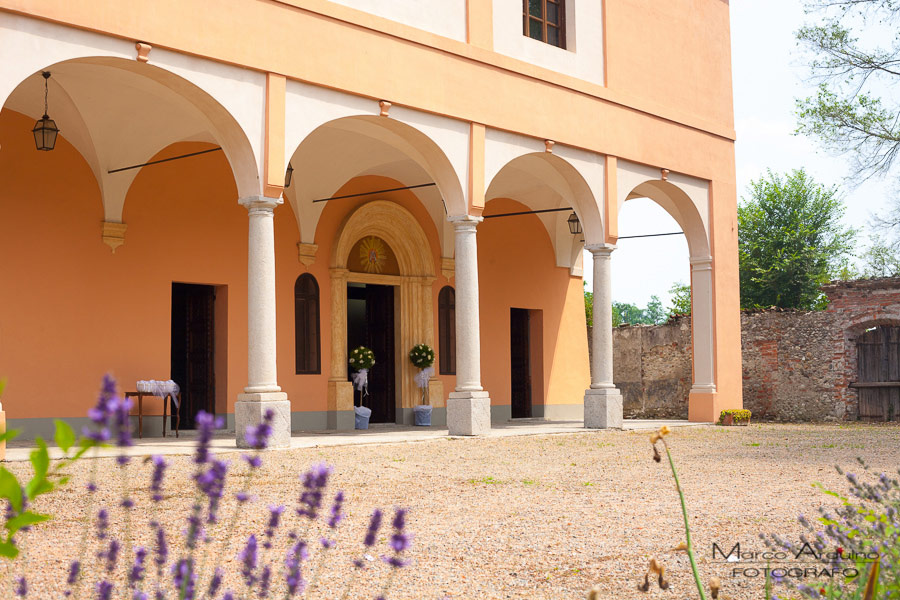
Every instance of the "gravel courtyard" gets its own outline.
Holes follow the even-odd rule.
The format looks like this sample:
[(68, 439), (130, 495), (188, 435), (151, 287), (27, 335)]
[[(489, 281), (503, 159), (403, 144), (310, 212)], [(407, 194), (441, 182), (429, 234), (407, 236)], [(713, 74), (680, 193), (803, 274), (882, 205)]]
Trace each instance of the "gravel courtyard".
[[(332, 491), (345, 490), (347, 517), (336, 534), (338, 542), (309, 597), (341, 598), (351, 558), (360, 555), (363, 534), (372, 507), (409, 506), (408, 528), (415, 536), (409, 556), (413, 564), (399, 573), (387, 597), (397, 599), (579, 599), (595, 584), (601, 585), (603, 598), (694, 598), (687, 557), (671, 550), (683, 539), (681, 516), (672, 478), (665, 463), (654, 463), (647, 432), (605, 432), (482, 439), (441, 439), (412, 443), (301, 449), (268, 453), (252, 491), (258, 499), (239, 511), (237, 539), (264, 531), (268, 504), (295, 505), (299, 490), (298, 476), (307, 466), (324, 461), (334, 467)], [(812, 485), (816, 481), (841, 492), (846, 489), (833, 464), (859, 471), (855, 458), (861, 455), (875, 471), (896, 471), (900, 463), (900, 426), (876, 425), (753, 425), (749, 427), (696, 427), (675, 429), (669, 438), (686, 496), (703, 578), (719, 575), (725, 598), (761, 598), (762, 577), (733, 576), (734, 570), (766, 566), (757, 562), (727, 563), (711, 554), (714, 542), (727, 553), (738, 542), (743, 552), (764, 550), (758, 532), (776, 532), (796, 540), (798, 514), (815, 515), (815, 507), (833, 500)], [(123, 485), (113, 459), (79, 462), (73, 482), (34, 507), (57, 517), (26, 535), (24, 571), (29, 579), (29, 598), (62, 598), (68, 558), (78, 555), (86, 510), (84, 487), (93, 464), (97, 466), (101, 488), (91, 512), (103, 505), (111, 507), (111, 532), (120, 536), (125, 521), (116, 505)], [(191, 457), (175, 455), (170, 461), (160, 519), (168, 525), (172, 555), (177, 555), (188, 508), (194, 496)], [(135, 459), (127, 471), (137, 504), (133, 512), (132, 537), (151, 549), (151, 530), (145, 525), (152, 511), (148, 497), (150, 465)], [(666, 564), (672, 588), (641, 595), (635, 588), (652, 556)], [(376, 560), (352, 588), (348, 598), (375, 598), (386, 579), (387, 567)], [(283, 534), (300, 523), (292, 514), (267, 558), (280, 568), (288, 542)], [(239, 572), (236, 543), (226, 555), (230, 572)], [(220, 512), (226, 522), (234, 510), (233, 493)], [(239, 474), (247, 469), (237, 454), (226, 454)], [(27, 463), (9, 463), (8, 468), (23, 476), (30, 468)], [(307, 564), (307, 577), (318, 571), (316, 553)], [(120, 558), (120, 580), (131, 559)], [(90, 561), (89, 572), (100, 573), (100, 561)], [(308, 533), (315, 540), (324, 530)], [(8, 586), (0, 596), (11, 597)]]

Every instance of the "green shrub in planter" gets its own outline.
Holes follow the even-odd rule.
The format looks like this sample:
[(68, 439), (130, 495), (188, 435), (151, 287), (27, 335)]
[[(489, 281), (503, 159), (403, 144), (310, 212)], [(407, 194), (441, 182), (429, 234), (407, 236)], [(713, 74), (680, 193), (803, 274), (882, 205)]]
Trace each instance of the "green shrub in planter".
[(432, 348), (425, 344), (417, 344), (409, 351), (409, 357), (412, 363), (416, 368), (423, 369), (430, 367), (434, 364), (435, 354)]
[(721, 425), (742, 424), (749, 423), (752, 414), (750, 410), (742, 409), (727, 409), (722, 411), (721, 411), (718, 423)]
[(349, 365), (355, 370), (370, 369), (375, 363), (375, 356), (372, 350), (364, 346), (360, 346), (352, 350), (349, 356)]

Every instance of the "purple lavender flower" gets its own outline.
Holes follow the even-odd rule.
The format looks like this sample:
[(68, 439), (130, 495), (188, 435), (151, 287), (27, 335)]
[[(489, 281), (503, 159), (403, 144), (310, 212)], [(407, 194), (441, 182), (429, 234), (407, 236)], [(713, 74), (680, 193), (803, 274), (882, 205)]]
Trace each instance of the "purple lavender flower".
[(217, 512), (220, 500), (224, 492), (228, 466), (229, 463), (221, 460), (214, 460), (210, 462), (209, 469), (198, 474), (195, 478), (198, 487), (207, 497), (209, 503), (207, 521), (214, 524), (217, 520)]
[(199, 504), (195, 504), (188, 518), (188, 527), (186, 533), (186, 546), (190, 549), (195, 549), (197, 540), (203, 536), (200, 516), (202, 508)]
[(200, 411), (197, 415), (195, 421), (198, 431), (198, 439), (196, 449), (194, 462), (199, 465), (207, 463), (210, 457), (209, 448), (210, 443), (214, 430), (221, 427), (223, 423), (222, 419), (208, 413), (204, 411)]
[(244, 454), (243, 458), (249, 465), (251, 469), (259, 468), (262, 464), (262, 458), (257, 455)]
[(267, 508), (269, 508), (270, 515), (265, 532), (265, 541), (262, 546), (267, 549), (271, 548), (271, 541), (280, 522), (281, 516), (285, 509), (285, 506), (281, 505), (277, 506), (271, 505)]
[(321, 538), (320, 539), (320, 543), (323, 548), (323, 549), (327, 550), (332, 548), (336, 545), (334, 541), (324, 537), (323, 537)]
[(80, 573), (80, 561), (75, 560), (70, 563), (69, 571), (67, 579), (67, 585), (71, 586), (76, 582)]
[(157, 530), (156, 535), (155, 560), (154, 561), (157, 566), (157, 574), (161, 576), (162, 568), (168, 563), (168, 549), (165, 532), (161, 525), (160, 526), (157, 522), (156, 527)]
[(398, 508), (395, 513), (395, 517), (393, 523), (394, 532), (391, 537), (390, 541), (390, 545), (394, 552), (398, 553), (402, 552), (408, 548), (410, 544), (410, 537), (404, 532), (405, 528), (405, 519), (407, 510), (402, 508)]
[(306, 543), (301, 540), (294, 544), (289, 551), (285, 560), (285, 580), (288, 592), (288, 596), (292, 597), (299, 592), (302, 593), (305, 588), (305, 582), (302, 576), (301, 567), (301, 563), (306, 559), (307, 555)]
[(112, 596), (113, 587), (112, 583), (105, 580), (98, 582), (96, 589), (97, 591), (97, 600), (110, 600)]
[(97, 491), (97, 487), (95, 483), (93, 482), (89, 482), (86, 484), (86, 488), (89, 493), (92, 493)]
[(227, 589), (223, 596), (222, 600), (234, 600), (234, 595), (232, 591)]
[(128, 579), (130, 586), (133, 588), (143, 580), (145, 569), (144, 564), (147, 553), (147, 550), (143, 547), (138, 547), (135, 551), (135, 557), (134, 562), (129, 572)]
[(119, 503), (122, 508), (129, 509), (133, 508), (134, 504), (134, 503), (133, 499), (126, 497)]
[(249, 447), (258, 450), (266, 449), (270, 437), (272, 433), (272, 423), (275, 414), (272, 409), (268, 409), (264, 415), (262, 422), (255, 426), (248, 426), (245, 431), (245, 440)]
[(236, 499), (240, 503), (244, 503), (249, 501), (253, 496), (248, 492), (242, 491), (235, 494)]
[(16, 596), (21, 597), (26, 597), (28, 590), (26, 578), (24, 576), (20, 576), (16, 578), (16, 585), (15, 592)]
[(159, 502), (163, 499), (162, 492), (162, 485), (165, 472), (168, 464), (162, 456), (156, 455), (152, 456), (153, 468), (150, 490), (152, 493), (152, 500), (155, 502)]
[(331, 509), (330, 519), (329, 517), (328, 525), (331, 529), (335, 529), (339, 523), (343, 518), (342, 507), (345, 497), (343, 491), (339, 491), (335, 496)]
[(120, 547), (119, 542), (115, 539), (111, 539), (108, 546), (108, 549), (105, 555), (107, 561), (106, 568), (107, 572), (112, 572), (115, 570)]
[(193, 568), (193, 561), (189, 558), (182, 558), (177, 563), (172, 566), (173, 581), (175, 589), (178, 591), (178, 597), (184, 600), (193, 600), (195, 591), (196, 575)]
[(380, 509), (375, 509), (372, 514), (368, 528), (364, 540), (364, 545), (367, 547), (371, 547), (375, 544), (378, 531), (380, 528), (383, 514)]
[(135, 590), (133, 596), (132, 595), (132, 600), (148, 600), (148, 595), (144, 592), (139, 590)]
[(254, 573), (257, 565), (257, 541), (254, 533), (248, 539), (244, 548), (238, 556), (238, 558), (242, 563), (242, 568), (241, 572), (246, 584), (248, 588), (252, 588), (256, 581)]
[(215, 598), (221, 585), (224, 575), (224, 570), (220, 567), (216, 567), (212, 576), (208, 590), (207, 597), (210, 598)]
[(311, 520), (315, 520), (318, 516), (318, 512), (321, 506), (323, 492), (327, 485), (328, 479), (332, 469), (326, 465), (322, 464), (314, 467), (308, 471), (301, 477), (304, 490), (301, 495), (299, 501), (300, 506), (296, 511), (298, 515), (307, 517)]
[(271, 576), (271, 570), (270, 565), (266, 564), (263, 568), (260, 577), (259, 594), (259, 598), (267, 598), (268, 596)]
[(97, 531), (96, 535), (98, 539), (104, 539), (107, 537), (107, 533), (109, 525), (108, 516), (108, 512), (104, 507), (98, 511), (96, 523)]

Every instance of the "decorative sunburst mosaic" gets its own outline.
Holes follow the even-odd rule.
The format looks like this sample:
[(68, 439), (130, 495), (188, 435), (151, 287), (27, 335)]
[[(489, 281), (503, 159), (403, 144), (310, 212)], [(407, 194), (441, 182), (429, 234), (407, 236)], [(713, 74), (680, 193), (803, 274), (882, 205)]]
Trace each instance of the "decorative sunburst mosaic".
[(379, 237), (370, 236), (361, 240), (359, 247), (359, 257), (362, 269), (368, 273), (380, 273), (384, 270), (387, 259), (387, 249), (385, 243)]

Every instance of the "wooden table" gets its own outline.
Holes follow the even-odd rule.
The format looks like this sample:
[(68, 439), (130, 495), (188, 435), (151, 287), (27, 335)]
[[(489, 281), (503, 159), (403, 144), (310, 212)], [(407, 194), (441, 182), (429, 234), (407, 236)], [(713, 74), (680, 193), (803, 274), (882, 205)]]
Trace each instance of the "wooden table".
[[(179, 437), (180, 421), (180, 411), (176, 413), (175, 403), (175, 399), (171, 394), (167, 394), (163, 397), (163, 438), (166, 434), (167, 408), (171, 399), (173, 407), (173, 415), (176, 416), (176, 437)], [(134, 397), (138, 397), (139, 438), (142, 438), (143, 400), (144, 397), (162, 397), (149, 392), (130, 391), (125, 393), (125, 398)], [(177, 395), (178, 404), (180, 406), (181, 398), (180, 391)]]

